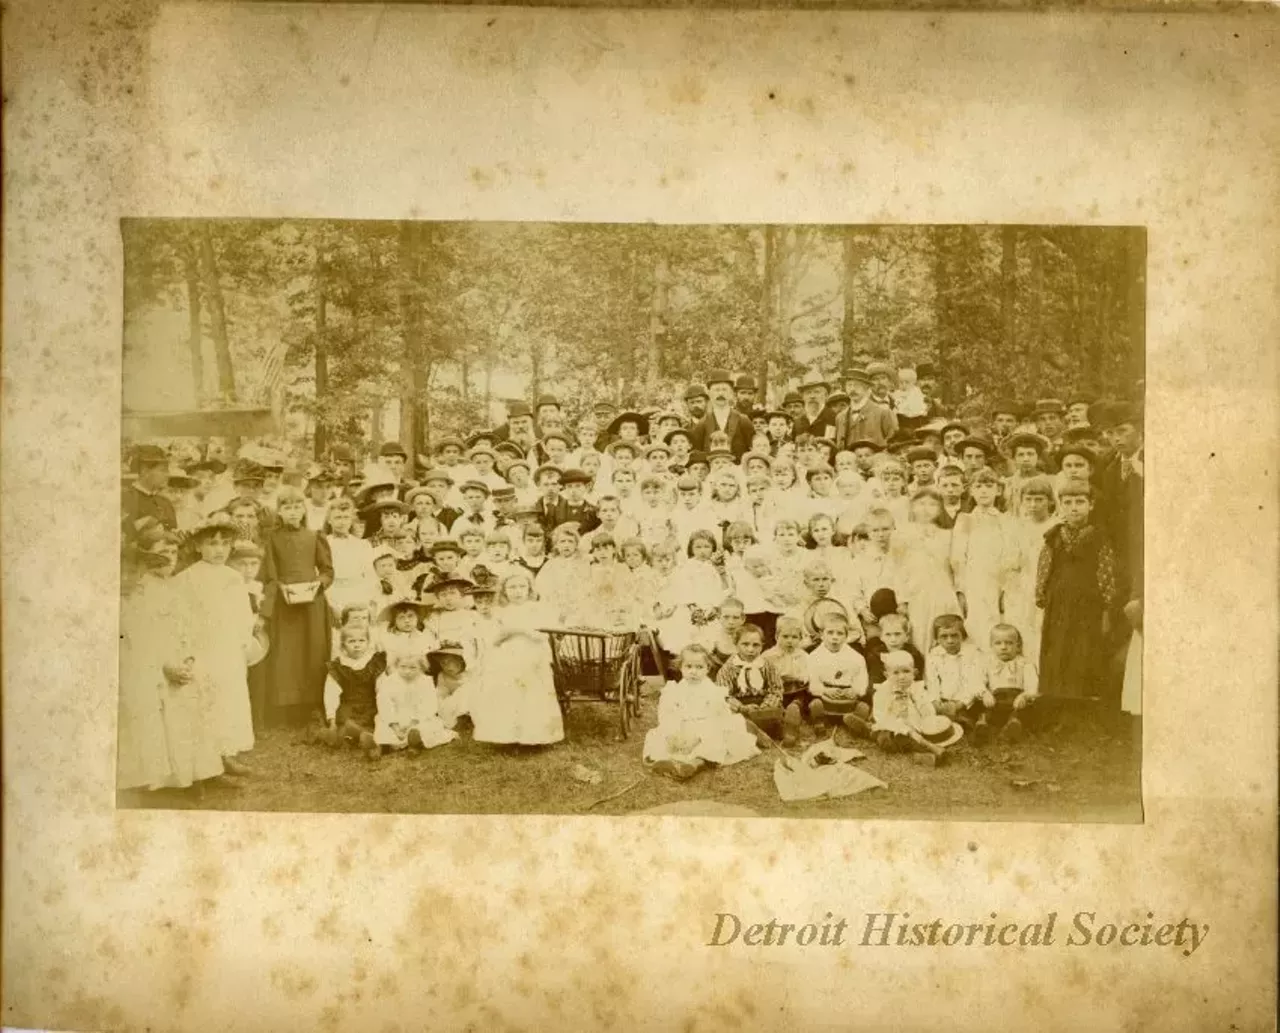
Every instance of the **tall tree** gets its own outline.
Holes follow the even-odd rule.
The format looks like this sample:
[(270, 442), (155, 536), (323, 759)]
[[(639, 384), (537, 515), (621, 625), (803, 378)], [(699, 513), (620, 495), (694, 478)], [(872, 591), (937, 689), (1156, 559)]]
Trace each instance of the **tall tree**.
[(184, 235), (180, 246), (182, 263), (187, 295), (188, 327), (187, 343), (194, 399), (198, 407), (203, 401), (205, 396), (202, 333), (201, 292), (198, 252), (190, 239)]
[(209, 222), (200, 222), (198, 232), (199, 251), (204, 291), (210, 303), (211, 325), (220, 396), (224, 404), (236, 402), (237, 398), (235, 370), (232, 358), (227, 322), (225, 302), (220, 281), (220, 271), (213, 241), (213, 233)]

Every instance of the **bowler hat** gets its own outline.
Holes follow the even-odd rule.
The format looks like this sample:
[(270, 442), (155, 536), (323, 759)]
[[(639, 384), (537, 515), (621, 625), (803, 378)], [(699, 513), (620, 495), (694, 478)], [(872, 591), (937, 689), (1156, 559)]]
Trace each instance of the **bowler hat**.
[(382, 444), (379, 450), (379, 457), (399, 456), (407, 460), (408, 456), (407, 450), (398, 442), (394, 441), (389, 441)]
[(610, 423), (606, 432), (611, 435), (618, 434), (622, 423), (631, 422), (637, 425), (639, 435), (644, 436), (648, 434), (649, 426), (649, 419), (643, 414), (629, 409), (617, 415)]
[(694, 400), (700, 398), (709, 398), (706, 386), (697, 382), (689, 384), (684, 393), (683, 397), (685, 401)]
[(165, 450), (153, 444), (139, 444), (134, 448), (132, 456), (132, 466), (136, 470), (145, 465), (169, 465), (169, 457)]
[(533, 412), (532, 407), (527, 403), (523, 401), (514, 401), (507, 405), (506, 410), (508, 420), (525, 417), (533, 417)]
[(744, 391), (757, 391), (757, 386), (754, 377), (749, 374), (743, 374), (738, 376), (735, 382), (735, 390)]

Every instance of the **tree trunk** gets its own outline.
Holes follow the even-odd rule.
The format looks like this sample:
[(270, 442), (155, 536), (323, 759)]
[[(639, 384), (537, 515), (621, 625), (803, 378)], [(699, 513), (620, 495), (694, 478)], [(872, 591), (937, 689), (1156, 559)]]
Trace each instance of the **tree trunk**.
[(210, 304), (211, 327), (214, 344), (220, 397), (225, 404), (237, 401), (234, 369), (230, 349), (224, 300), (220, 284), (218, 265), (210, 227), (207, 223), (200, 226), (199, 235), (199, 249), (201, 264), (203, 268), (203, 285)]
[(778, 324), (778, 281), (780, 272), (782, 244), (779, 238), (779, 227), (769, 225), (764, 227), (764, 264), (760, 295), (759, 310), (761, 337), (757, 370), (757, 376), (763, 391), (768, 389), (770, 360), (777, 346), (776, 336)]
[(1005, 356), (1012, 357), (1016, 352), (1017, 247), (1017, 227), (1005, 225), (1002, 230), (1001, 289), (1000, 310), (1004, 352)]
[(842, 231), (842, 288), (843, 310), (841, 329), (841, 363), (843, 370), (855, 366), (855, 355), (858, 345), (857, 276), (863, 257), (863, 250), (859, 247), (858, 232), (854, 227), (845, 227)]
[(315, 266), (316, 318), (314, 349), (315, 363), (315, 395), (317, 411), (314, 440), (314, 459), (322, 461), (328, 448), (328, 437), (325, 410), (329, 389), (327, 341), (327, 328), (326, 263), (323, 255), (317, 252)]
[(662, 366), (663, 341), (666, 327), (669, 273), (668, 259), (664, 254), (660, 254), (654, 264), (643, 367), (643, 379), (645, 398), (652, 398), (657, 392), (658, 380)]
[(950, 265), (948, 259), (949, 242), (946, 227), (938, 226), (932, 229), (934, 298), (937, 349), (938, 381), (944, 404), (950, 405), (954, 395), (954, 365), (952, 361), (952, 346)]
[(181, 255), (187, 290), (188, 310), (188, 350), (194, 400), (194, 406), (201, 407), (205, 395), (203, 368), (201, 295), (200, 275), (197, 253), (189, 241), (184, 240), (181, 250)]
[(417, 415), (416, 368), (420, 360), (422, 323), (421, 303), (417, 276), (419, 245), (417, 225), (407, 221), (400, 224), (398, 244), (398, 296), (400, 313), (402, 346), (399, 367), (399, 390), (400, 412), (399, 443), (408, 451), (413, 450), (417, 442)]
[(493, 357), (491, 353), (485, 357), (484, 387), (483, 400), (483, 425), (488, 426), (490, 422), (490, 416), (492, 404)]
[(1032, 391), (1038, 390), (1041, 378), (1044, 341), (1043, 310), (1044, 275), (1043, 242), (1038, 233), (1032, 233), (1028, 239), (1030, 279), (1028, 306), (1029, 338), (1027, 356), (1027, 375)]

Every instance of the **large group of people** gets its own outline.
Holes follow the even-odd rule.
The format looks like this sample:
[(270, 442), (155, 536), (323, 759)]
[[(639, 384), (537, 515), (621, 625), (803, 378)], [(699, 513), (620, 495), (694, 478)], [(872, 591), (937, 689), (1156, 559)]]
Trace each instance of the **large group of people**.
[(951, 743), (1042, 734), (1081, 710), (1140, 712), (1143, 443), (1140, 404), (1082, 396), (995, 405), (959, 420), (932, 396), (931, 370), (874, 363), (831, 380), (815, 374), (767, 406), (751, 376), (713, 370), (666, 405), (624, 410), (602, 401), (572, 415), (551, 395), (509, 404), (503, 425), (436, 440), (423, 452), (385, 442), (369, 458), (339, 447), (308, 467), (253, 443), (225, 456), (215, 442), (130, 443), (123, 498), (120, 789), (183, 788), (249, 777), (255, 736), (271, 725), (313, 725), (319, 742), (354, 745), (376, 760), (391, 751), (432, 749), (466, 732), (480, 742), (543, 747), (564, 738), (546, 628), (635, 630), (665, 682), (645, 761), (676, 777), (811, 735), (862, 738), (935, 764)]

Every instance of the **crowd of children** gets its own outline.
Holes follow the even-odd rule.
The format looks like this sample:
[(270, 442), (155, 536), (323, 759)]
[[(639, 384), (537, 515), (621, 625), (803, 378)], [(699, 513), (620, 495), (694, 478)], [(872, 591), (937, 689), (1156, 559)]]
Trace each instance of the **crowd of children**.
[(318, 722), (320, 740), (356, 745), (371, 757), (444, 745), (469, 725), (477, 741), (544, 746), (564, 738), (545, 628), (580, 627), (641, 630), (657, 645), (667, 674), (645, 760), (675, 776), (751, 756), (768, 738), (792, 744), (805, 726), (914, 753), (929, 764), (961, 736), (1014, 738), (1062, 719), (1064, 701), (1088, 700), (1140, 714), (1136, 651), (1127, 633), (1141, 626), (1142, 419), (1135, 405), (1080, 398), (1000, 405), (963, 421), (942, 416), (913, 371), (903, 371), (896, 394), (881, 368), (846, 372), (843, 387), (810, 376), (774, 410), (759, 407), (751, 379), (716, 371), (683, 393), (683, 407), (615, 413), (597, 404), (570, 425), (554, 397), (510, 406), (504, 426), (434, 443), (429, 457), (387, 443), (362, 469), (341, 449), (307, 472), (252, 448), (234, 457), (147, 444), (134, 446), (124, 503), (120, 788), (181, 787), (250, 773), (243, 760), (263, 727)]

